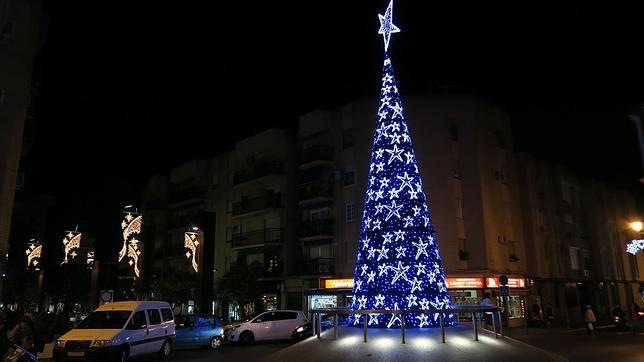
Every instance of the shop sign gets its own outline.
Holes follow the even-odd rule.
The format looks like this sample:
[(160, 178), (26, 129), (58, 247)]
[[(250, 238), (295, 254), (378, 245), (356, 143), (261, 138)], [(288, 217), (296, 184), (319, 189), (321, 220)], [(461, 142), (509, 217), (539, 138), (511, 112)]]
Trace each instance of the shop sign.
[[(526, 288), (526, 283), (525, 278), (509, 277), (508, 276), (508, 281), (507, 286), (510, 288)], [(486, 286), (489, 288), (495, 288), (500, 287), (499, 277), (487, 277), (486, 280)]]
[(324, 280), (324, 288), (327, 289), (340, 289), (338, 288), (347, 289), (353, 289), (354, 279), (350, 278), (351, 279), (328, 279)]
[(483, 279), (474, 277), (446, 277), (445, 280), (448, 289), (478, 289), (484, 287)]

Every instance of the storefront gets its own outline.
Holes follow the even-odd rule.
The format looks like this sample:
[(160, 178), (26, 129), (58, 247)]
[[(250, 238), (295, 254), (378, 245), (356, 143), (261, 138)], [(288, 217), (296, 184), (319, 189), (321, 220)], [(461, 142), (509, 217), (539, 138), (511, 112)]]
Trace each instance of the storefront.
[(316, 289), (310, 289), (305, 292), (305, 309), (310, 319), (312, 317), (311, 312), (312, 309), (328, 308), (347, 307), (351, 305), (352, 297), (353, 279), (349, 278), (344, 279), (324, 279), (320, 281), (320, 288)]
[[(445, 278), (446, 284), (454, 306), (479, 305), (484, 296), (485, 292), (489, 292), (493, 303), (500, 307), (503, 307), (503, 300), (499, 296), (500, 283), (499, 282), (499, 276), (486, 277), (482, 276), (449, 276)], [(506, 302), (510, 326), (515, 326), (522, 325), (525, 317), (526, 302), (528, 291), (525, 278), (520, 276), (508, 276), (509, 297), (507, 297)], [(459, 318), (468, 320), (471, 316), (467, 313), (460, 313)]]

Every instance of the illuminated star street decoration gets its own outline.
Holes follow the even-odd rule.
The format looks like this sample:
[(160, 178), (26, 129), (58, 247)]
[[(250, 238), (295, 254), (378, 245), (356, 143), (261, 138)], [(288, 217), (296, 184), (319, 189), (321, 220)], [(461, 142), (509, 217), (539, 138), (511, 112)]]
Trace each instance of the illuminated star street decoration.
[(631, 254), (635, 255), (640, 251), (644, 250), (644, 239), (639, 239), (641, 240), (633, 240), (629, 243), (626, 246), (626, 251)]
[[(354, 302), (352, 306), (354, 310), (374, 310), (417, 309), (424, 304), (429, 309), (430, 302), (439, 303), (446, 309), (450, 308), (451, 302), (444, 280), (444, 274), (436, 235), (429, 211), (428, 200), (425, 192), (406, 118), (406, 114), (396, 81), (392, 61), (385, 50), (379, 103), (376, 112), (371, 159), (368, 171), (359, 241), (357, 248), (353, 290)], [(440, 324), (428, 314), (419, 318), (421, 312), (412, 312), (408, 314), (377, 318), (377, 322), (370, 318), (369, 327), (400, 327), (403, 322), (409, 327), (436, 327)], [(393, 6), (391, 2), (381, 19), (381, 31), (387, 50), (390, 34), (400, 30), (392, 24)], [(455, 322), (453, 314), (446, 314), (445, 325), (451, 325)], [(349, 325), (358, 325), (356, 314), (350, 314)]]
[(25, 253), (27, 258), (27, 268), (40, 268), (40, 262), (42, 250), (42, 245), (37, 242), (29, 242), (27, 246)]
[(67, 231), (63, 240), (64, 254), (65, 255), (61, 265), (69, 263), (70, 259), (75, 259), (78, 255), (79, 249), (81, 245), (81, 241), (82, 235), (80, 232), (74, 231)]
[(118, 262), (120, 262), (125, 259), (127, 260), (127, 264), (132, 268), (135, 278), (140, 277), (139, 261), (142, 252), (138, 238), (141, 232), (142, 220), (142, 216), (143, 215), (129, 212), (124, 212), (124, 216), (121, 224), (123, 240), (123, 245), (119, 254)]
[(381, 24), (378, 33), (383, 35), (385, 53), (388, 49), (391, 34), (400, 32), (400, 30), (397, 26), (392, 23), (393, 19), (393, 0), (391, 0), (386, 10), (384, 15), (378, 15)]
[(197, 272), (199, 271), (198, 257), (199, 251), (198, 253), (198, 248), (200, 245), (199, 238), (199, 234), (194, 232), (186, 232), (184, 235), (184, 246), (186, 250), (185, 254), (187, 259), (191, 262), (191, 265), (194, 271)]

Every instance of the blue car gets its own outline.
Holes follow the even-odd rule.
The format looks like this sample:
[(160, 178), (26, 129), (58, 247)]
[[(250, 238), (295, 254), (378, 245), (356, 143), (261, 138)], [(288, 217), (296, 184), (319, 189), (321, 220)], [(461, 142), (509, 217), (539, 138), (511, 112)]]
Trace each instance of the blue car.
[(221, 348), (223, 340), (223, 327), (220, 319), (213, 315), (203, 314), (198, 314), (194, 315), (180, 316), (175, 317), (176, 331), (175, 347), (184, 347), (206, 346), (212, 350), (216, 350)]

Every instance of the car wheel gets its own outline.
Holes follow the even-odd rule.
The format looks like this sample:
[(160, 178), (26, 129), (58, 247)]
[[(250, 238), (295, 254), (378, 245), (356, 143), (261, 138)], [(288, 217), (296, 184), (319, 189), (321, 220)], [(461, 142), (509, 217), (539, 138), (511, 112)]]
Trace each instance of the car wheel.
[(163, 344), (159, 352), (158, 353), (160, 358), (164, 359), (169, 357), (169, 356), (171, 352), (171, 345), (169, 341), (167, 339)]
[(254, 336), (252, 332), (248, 331), (243, 331), (239, 337), (239, 342), (246, 345), (248, 344), (252, 344), (254, 341)]
[(129, 356), (129, 349), (125, 346), (121, 348), (119, 352), (119, 361), (124, 362), (125, 362), (128, 360)]
[(208, 347), (212, 350), (217, 350), (221, 348), (222, 346), (223, 341), (221, 337), (215, 336), (209, 342)]

